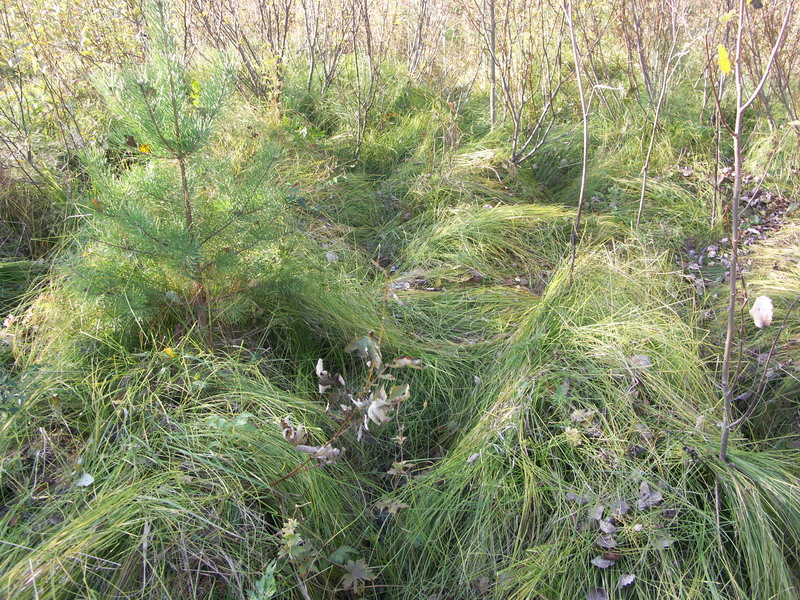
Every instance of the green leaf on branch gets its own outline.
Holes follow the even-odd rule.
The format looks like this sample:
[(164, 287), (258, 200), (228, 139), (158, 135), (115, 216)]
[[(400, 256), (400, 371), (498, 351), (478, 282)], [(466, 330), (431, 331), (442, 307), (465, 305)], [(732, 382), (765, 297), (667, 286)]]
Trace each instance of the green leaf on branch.
[(371, 365), (377, 369), (381, 366), (382, 362), (380, 347), (371, 332), (367, 335), (356, 339), (351, 342), (345, 347), (345, 351), (349, 353), (355, 353), (360, 357), (371, 362)]

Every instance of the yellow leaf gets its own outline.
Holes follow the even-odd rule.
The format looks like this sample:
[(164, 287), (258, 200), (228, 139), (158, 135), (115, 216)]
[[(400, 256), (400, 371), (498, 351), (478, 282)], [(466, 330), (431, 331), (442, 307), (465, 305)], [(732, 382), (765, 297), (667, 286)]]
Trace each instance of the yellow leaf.
[(163, 351), (169, 358), (175, 358), (177, 354), (176, 353), (174, 349), (169, 347), (165, 347)]
[(199, 100), (200, 86), (198, 81), (194, 80), (191, 82), (191, 86), (190, 99), (193, 106), (198, 107), (199, 105)]
[(150, 154), (151, 152), (151, 146), (148, 144), (141, 144), (139, 147), (139, 151), (142, 153), (146, 154)]
[(718, 64), (720, 68), (724, 75), (728, 75), (732, 69), (732, 64), (730, 60), (728, 52), (724, 45), (720, 44), (718, 47)]
[(734, 9), (732, 9), (720, 18), (720, 20), (721, 24), (725, 24), (731, 20), (737, 15), (737, 11)]

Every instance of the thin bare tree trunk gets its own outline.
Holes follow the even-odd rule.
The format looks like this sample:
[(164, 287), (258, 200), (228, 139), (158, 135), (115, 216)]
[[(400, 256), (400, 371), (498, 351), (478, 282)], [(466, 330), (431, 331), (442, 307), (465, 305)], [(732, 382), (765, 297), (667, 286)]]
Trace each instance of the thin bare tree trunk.
[(496, 119), (496, 100), (495, 96), (496, 92), (496, 65), (495, 61), (496, 33), (495, 0), (489, 0), (489, 24), (490, 60), (490, 111), (491, 129), (494, 131)]
[(588, 160), (588, 107), (582, 80), (582, 66), (577, 44), (573, 21), (573, 7), (572, 0), (567, 5), (561, 4), (566, 15), (575, 64), (575, 70), (582, 111), (583, 133), (583, 143), (582, 170), (579, 197), (576, 215), (571, 236), (571, 250), (568, 279), (568, 283), (571, 288), (576, 255), (578, 238), (584, 200), (587, 176)]
[(748, 99), (744, 101), (744, 84), (742, 74), (742, 53), (744, 29), (744, 18), (748, 0), (739, 0), (739, 10), (735, 60), (736, 113), (732, 136), (734, 144), (734, 185), (731, 203), (731, 256), (729, 268), (729, 295), (728, 300), (726, 338), (724, 348), (721, 382), (723, 397), (723, 416), (720, 459), (727, 463), (729, 439), (732, 428), (732, 417), (733, 393), (730, 371), (736, 315), (736, 300), (738, 276), (739, 206), (742, 183), (742, 144), (741, 139), (743, 114), (759, 96), (782, 43), (785, 32), (793, 11), (794, 0), (788, 2), (782, 26), (761, 79)]

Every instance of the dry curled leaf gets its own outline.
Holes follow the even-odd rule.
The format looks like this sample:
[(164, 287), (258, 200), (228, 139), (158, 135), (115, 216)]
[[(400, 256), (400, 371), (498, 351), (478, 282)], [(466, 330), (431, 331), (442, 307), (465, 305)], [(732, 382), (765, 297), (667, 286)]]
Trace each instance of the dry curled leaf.
[(608, 600), (609, 596), (605, 588), (599, 587), (593, 587), (588, 590), (587, 595), (587, 600)]
[(326, 465), (333, 464), (339, 457), (344, 450), (333, 447), (329, 444), (317, 447), (299, 444), (295, 446), (296, 450), (310, 455), (318, 461), (318, 463)]
[[(407, 384), (397, 386), (393, 386), (388, 395), (384, 386), (380, 387), (363, 400), (352, 399), (353, 404), (364, 413), (364, 418), (363, 429), (368, 430), (369, 422), (371, 421), (379, 426), (384, 423), (391, 421), (390, 412), (396, 409), (399, 404), (410, 397), (410, 386)], [(359, 437), (361, 432), (359, 428)]]
[(705, 427), (705, 426), (707, 419), (705, 415), (698, 415), (698, 416), (695, 421), (695, 429), (702, 432)]
[(639, 497), (637, 503), (638, 508), (642, 510), (655, 506), (663, 501), (663, 496), (659, 490), (652, 490), (647, 482), (643, 481), (640, 485)]
[(575, 502), (579, 504), (579, 505), (583, 505), (588, 504), (589, 500), (587, 497), (578, 495), (573, 492), (566, 493), (566, 500), (571, 502)]
[(662, 550), (669, 548), (673, 544), (675, 540), (671, 538), (667, 537), (660, 537), (654, 540), (652, 544), (655, 549)]
[(593, 418), (596, 413), (596, 411), (592, 409), (577, 409), (573, 411), (570, 417), (571, 421), (577, 423), (591, 422)]
[(390, 439), (395, 442), (399, 445), (402, 446), (408, 438), (401, 433), (397, 433), (399, 434), (395, 436)]
[(630, 357), (630, 362), (632, 366), (639, 368), (647, 368), (653, 365), (653, 361), (651, 357), (647, 355), (641, 354), (636, 354)]
[(324, 394), (328, 390), (333, 387), (344, 387), (345, 383), (341, 375), (332, 375), (324, 369), (323, 360), (319, 358), (315, 369), (319, 380), (318, 390), (320, 394)]
[(387, 471), (387, 474), (396, 476), (403, 475), (407, 475), (409, 466), (407, 461), (398, 461), (392, 463), (392, 467)]
[(598, 556), (591, 560), (591, 564), (601, 569), (607, 569), (615, 564), (616, 561), (607, 559), (602, 556)]
[(613, 518), (618, 519), (624, 516), (629, 512), (631, 507), (628, 502), (621, 498), (618, 498), (609, 504), (609, 510)]
[(85, 472), (76, 480), (75, 485), (77, 487), (89, 487), (94, 483), (95, 479), (91, 474)]
[(617, 543), (611, 535), (601, 535), (596, 541), (597, 545), (605, 549), (612, 549), (616, 547)]
[(628, 586), (632, 584), (636, 580), (636, 576), (633, 574), (622, 574), (619, 579), (618, 586), (620, 588)]
[(380, 399), (375, 399), (369, 406), (367, 413), (367, 418), (379, 426), (384, 423), (390, 422), (392, 419), (388, 415), (392, 408), (392, 406), (384, 400)]
[(392, 421), (388, 414), (394, 407), (388, 401), (385, 389), (381, 386), (375, 393), (371, 395), (371, 401), (369, 404), (365, 418), (365, 427), (367, 424), (367, 418), (379, 426), (384, 423)]
[(392, 404), (397, 404), (408, 399), (410, 396), (410, 384), (404, 384), (397, 386), (393, 386), (390, 391), (388, 397), (388, 401)]
[(617, 529), (615, 525), (611, 523), (610, 518), (606, 518), (599, 522), (599, 527), (602, 532), (607, 534), (611, 534), (615, 533)]
[(386, 366), (390, 368), (403, 368), (407, 367), (411, 368), (420, 369), (422, 368), (422, 360), (418, 358), (406, 357), (401, 357), (394, 360)]
[(574, 447), (577, 447), (581, 445), (583, 440), (583, 436), (581, 432), (577, 428), (571, 427), (565, 427), (564, 432), (568, 442)]
[(298, 425), (296, 428), (290, 424), (290, 416), (287, 415), (281, 422), (282, 435), (287, 442), (294, 446), (297, 446), (303, 444), (307, 441), (308, 437), (307, 433), (305, 432), (302, 424)]

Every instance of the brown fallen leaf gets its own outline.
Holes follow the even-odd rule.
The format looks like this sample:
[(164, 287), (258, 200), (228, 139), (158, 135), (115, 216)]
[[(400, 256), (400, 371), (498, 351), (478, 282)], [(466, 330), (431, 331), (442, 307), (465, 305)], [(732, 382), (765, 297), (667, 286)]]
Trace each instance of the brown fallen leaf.
[(587, 593), (587, 600), (608, 600), (609, 596), (605, 588), (599, 587), (595, 587), (589, 589)]
[(616, 561), (605, 558), (602, 556), (598, 556), (591, 560), (591, 564), (601, 569), (607, 569), (615, 564)]

